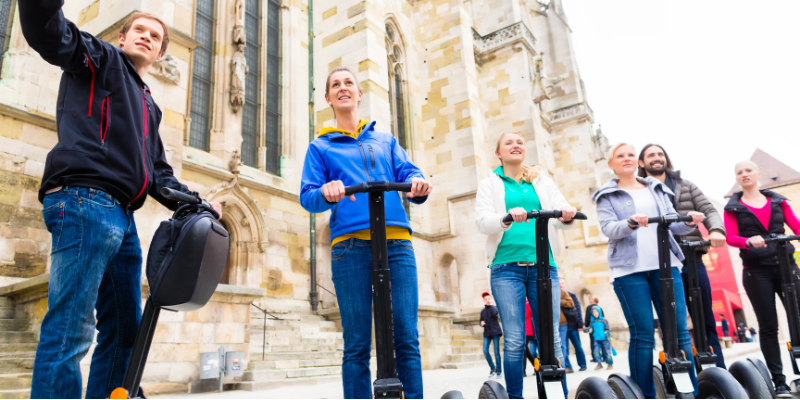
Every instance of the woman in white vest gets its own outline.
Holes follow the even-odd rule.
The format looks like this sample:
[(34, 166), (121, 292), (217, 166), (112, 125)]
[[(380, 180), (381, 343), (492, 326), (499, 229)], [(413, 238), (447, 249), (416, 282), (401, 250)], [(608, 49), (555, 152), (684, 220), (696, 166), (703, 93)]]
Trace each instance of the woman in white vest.
[[(526, 142), (519, 133), (509, 132), (500, 136), (496, 148), (496, 155), (502, 164), (492, 172), (489, 177), (480, 182), (476, 200), (476, 222), (481, 232), (487, 235), (486, 250), (488, 265), (491, 270), (491, 288), (496, 301), (504, 331), (504, 365), (507, 392), (511, 398), (522, 398), (524, 350), (526, 327), (526, 297), (531, 305), (534, 327), (538, 328), (538, 313), (536, 291), (537, 265), (534, 221), (526, 222), (527, 212), (533, 210), (562, 210), (563, 216), (557, 221), (552, 221), (548, 227), (551, 244), (551, 255), (548, 261), (554, 289), (559, 287), (558, 267), (553, 258), (559, 250), (555, 228), (569, 229), (577, 210), (568, 203), (553, 181), (535, 169), (524, 164), (526, 152)], [(564, 364), (558, 331), (558, 323), (560, 312), (560, 291), (553, 290), (553, 310), (545, 310), (553, 313), (554, 344), (555, 355)], [(502, 220), (508, 214), (513, 216), (514, 222), (506, 224)], [(568, 392), (564, 383), (565, 397)]]

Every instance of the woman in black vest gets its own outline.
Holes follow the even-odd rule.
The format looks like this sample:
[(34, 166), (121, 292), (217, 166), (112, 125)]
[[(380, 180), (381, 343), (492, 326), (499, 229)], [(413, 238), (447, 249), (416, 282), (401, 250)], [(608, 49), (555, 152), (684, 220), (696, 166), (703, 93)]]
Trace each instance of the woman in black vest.
[[(792, 396), (783, 373), (778, 335), (778, 319), (774, 292), (783, 298), (778, 267), (778, 256), (776, 243), (765, 244), (764, 238), (771, 234), (785, 234), (784, 225), (788, 225), (795, 234), (800, 234), (800, 222), (788, 204), (785, 197), (768, 190), (758, 190), (758, 183), (761, 175), (757, 165), (749, 161), (743, 161), (736, 165), (736, 179), (743, 191), (734, 193), (725, 208), (725, 227), (727, 231), (727, 244), (740, 248), (740, 254), (743, 264), (743, 285), (752, 304), (758, 321), (761, 338), (761, 347), (774, 383), (777, 396), (781, 398), (791, 398)], [(795, 266), (792, 276), (798, 292), (800, 294), (800, 272)], [(794, 247), (789, 243), (789, 251), (794, 253)]]

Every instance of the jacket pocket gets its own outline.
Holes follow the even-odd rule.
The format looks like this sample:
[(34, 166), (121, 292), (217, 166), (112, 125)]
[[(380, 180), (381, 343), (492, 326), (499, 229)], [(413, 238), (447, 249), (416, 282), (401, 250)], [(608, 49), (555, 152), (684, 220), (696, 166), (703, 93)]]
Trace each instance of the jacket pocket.
[(618, 248), (619, 241), (613, 241), (609, 243), (608, 254), (608, 258), (611, 259), (617, 258), (619, 256), (617, 246)]
[(375, 168), (375, 158), (372, 146), (368, 146), (371, 162), (372, 169), (374, 172)]
[(331, 222), (335, 222), (336, 217), (336, 213), (341, 202), (337, 202), (336, 206), (334, 208), (332, 213)]

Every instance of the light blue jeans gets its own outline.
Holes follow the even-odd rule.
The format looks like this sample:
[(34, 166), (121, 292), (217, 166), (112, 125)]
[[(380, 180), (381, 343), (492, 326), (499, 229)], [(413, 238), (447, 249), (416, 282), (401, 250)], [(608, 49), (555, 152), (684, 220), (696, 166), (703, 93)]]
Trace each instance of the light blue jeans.
[(94, 189), (66, 187), (44, 197), (43, 214), (46, 226), (52, 236), (51, 265), (48, 293), (48, 311), (44, 317), (34, 365), (31, 398), (82, 398), (82, 378), (79, 364), (88, 352), (97, 329), (97, 345), (93, 354), (85, 398), (108, 398), (114, 388), (121, 386), (141, 318), (141, 286), (142, 252), (132, 212), (123, 208), (110, 194)]
[[(524, 267), (513, 264), (499, 264), (491, 267), (491, 286), (503, 326), (505, 359), (504, 363), (506, 388), (510, 398), (522, 398), (523, 378), (524, 348), (526, 336), (526, 306), (525, 301), (527, 296), (532, 313), (532, 320), (541, 346), (541, 338), (538, 334), (539, 319), (537, 297), (537, 266)], [(550, 267), (551, 282), (554, 289), (552, 295), (553, 309), (549, 311), (553, 316), (553, 326), (549, 328), (553, 330), (555, 355), (564, 367), (564, 359), (562, 355), (558, 324), (560, 313), (560, 291), (558, 279), (558, 268)], [(567, 395), (566, 384), (564, 380), (565, 396)]]

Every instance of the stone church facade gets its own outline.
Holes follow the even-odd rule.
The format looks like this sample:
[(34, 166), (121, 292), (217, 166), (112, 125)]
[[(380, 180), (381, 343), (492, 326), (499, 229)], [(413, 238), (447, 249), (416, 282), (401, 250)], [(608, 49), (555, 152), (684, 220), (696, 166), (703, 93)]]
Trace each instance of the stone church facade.
[[(327, 71), (342, 64), (356, 72), (364, 90), (359, 116), (377, 121), (377, 129), (394, 134), (435, 188), (427, 204), (409, 206), (420, 283), (420, 336), (424, 368), (437, 368), (468, 360), (454, 356), (455, 331), (470, 335), (482, 303), (479, 294), (490, 289), (484, 241), (473, 220), (477, 184), (499, 164), (493, 151), (501, 133), (517, 130), (527, 139), (528, 161), (553, 178), (569, 201), (590, 217), (573, 230), (560, 233), (562, 275), (583, 303), (591, 294), (602, 297), (607, 315), (620, 326), (624, 320), (608, 281), (605, 245), (589, 195), (611, 176), (606, 166), (607, 139), (592, 127), (594, 120), (572, 46), (569, 23), (560, 1), (510, 0), (317, 0), (313, 2), (313, 35), (309, 35), (309, 4), (302, 0), (78, 0), (65, 2), (64, 13), (82, 29), (114, 44), (124, 18), (136, 10), (157, 14), (172, 28), (168, 54), (145, 77), (164, 116), (159, 130), (176, 177), (209, 200), (224, 204), (224, 223), (231, 233), (232, 245), (226, 272), (209, 306), (192, 313), (163, 313), (143, 382), (152, 394), (211, 390), (217, 383), (199, 380), (198, 353), (218, 350), (245, 351), (249, 366), (245, 377), (225, 380), (235, 387), (254, 390), (294, 379), (306, 385), (336, 378), (341, 356), (341, 337), (335, 291), (330, 276), (329, 213), (316, 215), (316, 241), (311, 243), (310, 216), (299, 204), (300, 177), (309, 137), (309, 113), (314, 113), (313, 130), (335, 123), (323, 96)], [(56, 99), (61, 70), (47, 64), (24, 42), (13, 0), (0, 2), (3, 54), (0, 81), (0, 321), (13, 320), (14, 334), (0, 335), (0, 357), (16, 360), (16, 390), (24, 390), (47, 301), (50, 241), (37, 197), (46, 155), (57, 142)], [(159, 222), (171, 214), (150, 199), (135, 215), (144, 252)], [(316, 250), (318, 306), (311, 311), (311, 246)], [(309, 100), (309, 38), (313, 38), (313, 105)], [(306, 352), (325, 356), (301, 357)]]

